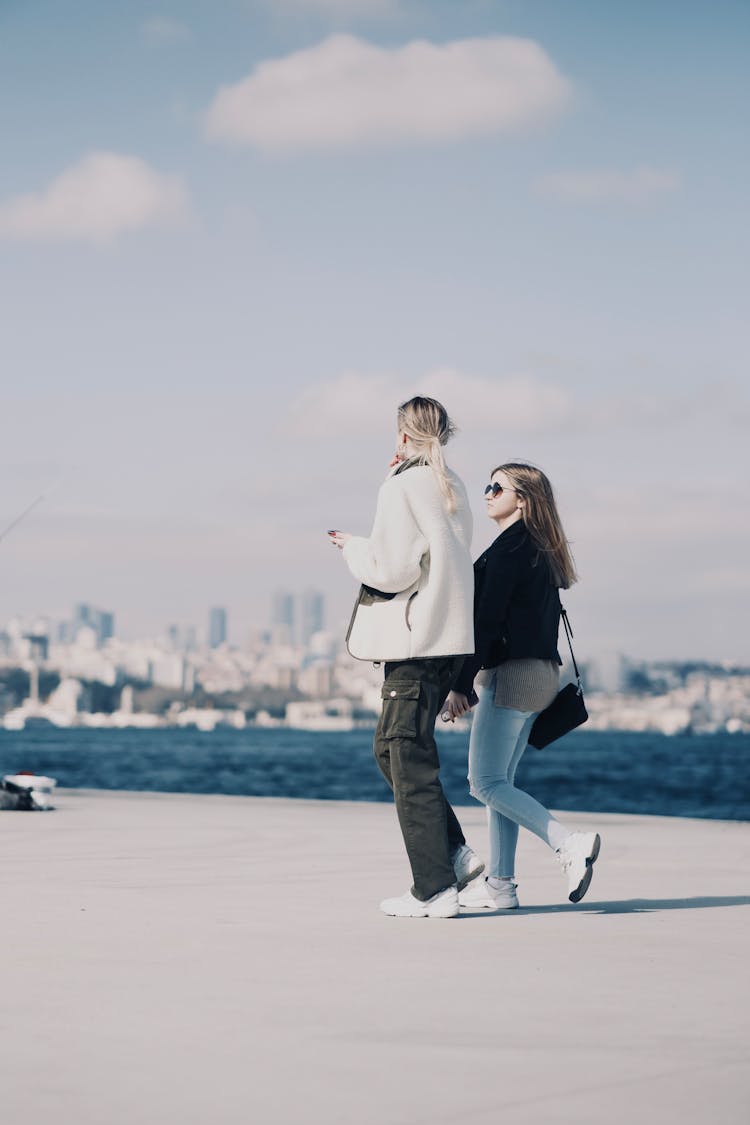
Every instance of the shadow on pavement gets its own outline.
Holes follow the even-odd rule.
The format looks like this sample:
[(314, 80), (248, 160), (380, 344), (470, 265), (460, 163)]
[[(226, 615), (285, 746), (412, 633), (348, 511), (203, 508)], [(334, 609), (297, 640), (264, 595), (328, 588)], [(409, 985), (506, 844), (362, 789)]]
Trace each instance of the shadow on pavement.
[(605, 902), (587, 901), (578, 904), (566, 903), (526, 907), (521, 906), (518, 910), (499, 910), (495, 911), (483, 910), (462, 910), (460, 918), (495, 917), (501, 914), (516, 915), (544, 914), (564, 912), (607, 914), (620, 914), (656, 912), (665, 910), (692, 909), (750, 905), (750, 896), (703, 896), (683, 899), (637, 899)]

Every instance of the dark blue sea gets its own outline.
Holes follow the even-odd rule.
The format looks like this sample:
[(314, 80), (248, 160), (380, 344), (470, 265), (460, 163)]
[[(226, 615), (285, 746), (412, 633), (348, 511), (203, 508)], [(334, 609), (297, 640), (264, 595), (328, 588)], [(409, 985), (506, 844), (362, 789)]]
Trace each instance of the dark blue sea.
[[(328, 733), (259, 729), (205, 733), (173, 729), (109, 731), (44, 727), (16, 732), (0, 731), (0, 774), (29, 770), (55, 776), (60, 786), (73, 787), (370, 801), (386, 801), (392, 798), (372, 758), (372, 732)], [(547, 806), (571, 810), (655, 814), (750, 821), (750, 735), (726, 734), (669, 737), (656, 734), (577, 732), (542, 751), (527, 749), (515, 780)], [(437, 732), (444, 788), (451, 803), (472, 804), (465, 775), (469, 733)]]

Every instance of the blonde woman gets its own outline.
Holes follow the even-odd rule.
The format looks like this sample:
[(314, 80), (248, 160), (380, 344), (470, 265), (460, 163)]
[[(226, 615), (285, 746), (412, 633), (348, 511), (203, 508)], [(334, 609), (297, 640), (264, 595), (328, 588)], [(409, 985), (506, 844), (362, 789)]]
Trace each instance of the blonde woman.
[(470, 550), (472, 518), (464, 484), (446, 465), (443, 448), (455, 430), (443, 406), (434, 399), (418, 396), (399, 407), (397, 448), (389, 475), (380, 489), (372, 532), (367, 538), (329, 531), (331, 542), (341, 549), (349, 570), (362, 584), (347, 638), (348, 649), (355, 658), (385, 663), (381, 712), (373, 747), (378, 765), (392, 790), (414, 882), (407, 894), (380, 903), (386, 915), (416, 917), (454, 917), (459, 913), (458, 892), (485, 868), (479, 857), (467, 846), (459, 822), (445, 798), (439, 777), (440, 764), (434, 736), (434, 722), (466, 654), (473, 653), (473, 574)]
[(487, 806), (490, 842), (489, 874), (486, 881), (462, 895), (462, 904), (509, 910), (518, 907), (515, 860), (519, 824), (534, 833), (554, 850), (568, 879), (569, 900), (578, 903), (588, 889), (601, 842), (597, 833), (572, 832), (553, 817), (538, 801), (514, 785), (515, 773), (536, 716), (553, 701), (558, 691), (560, 657), (557, 648), (560, 608), (559, 588), (566, 589), (576, 581), (576, 573), (548, 478), (540, 469), (528, 464), (513, 462), (496, 467), (485, 490), (488, 517), (497, 525), (499, 535), (474, 565), (476, 588), (474, 617), (476, 654), (465, 661), (445, 707), (453, 718), (469, 710), (468, 694), (481, 667), (479, 702), (473, 719), (469, 753), (469, 778), (471, 793)]

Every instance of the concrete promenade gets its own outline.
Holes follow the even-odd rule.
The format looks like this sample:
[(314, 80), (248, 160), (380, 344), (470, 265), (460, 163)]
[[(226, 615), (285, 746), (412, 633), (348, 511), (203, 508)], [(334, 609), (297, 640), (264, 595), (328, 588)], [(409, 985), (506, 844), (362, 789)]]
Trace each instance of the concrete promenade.
[[(520, 912), (463, 914), (457, 921), (390, 919), (377, 911), (380, 898), (405, 890), (410, 882), (392, 805), (64, 791), (52, 813), (0, 813), (2, 984), (0, 1008), (0, 1112), (7, 1125), (376, 1125), (495, 1124), (743, 1123), (750, 1119), (750, 824), (617, 815), (561, 814), (568, 824), (599, 828), (604, 843), (590, 892), (578, 907), (568, 904), (558, 865), (540, 842), (521, 831), (518, 872)], [(483, 811), (471, 807), (461, 815), (470, 844), (485, 854)]]

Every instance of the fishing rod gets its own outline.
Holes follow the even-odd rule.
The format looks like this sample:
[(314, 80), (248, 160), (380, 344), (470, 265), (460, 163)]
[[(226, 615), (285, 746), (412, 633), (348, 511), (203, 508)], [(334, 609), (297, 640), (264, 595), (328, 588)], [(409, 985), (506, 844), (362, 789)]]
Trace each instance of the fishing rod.
[(22, 522), (31, 511), (41, 503), (47, 496), (51, 490), (51, 488), (40, 494), (18, 515), (0, 532), (0, 542), (4, 539), (12, 529)]

